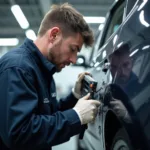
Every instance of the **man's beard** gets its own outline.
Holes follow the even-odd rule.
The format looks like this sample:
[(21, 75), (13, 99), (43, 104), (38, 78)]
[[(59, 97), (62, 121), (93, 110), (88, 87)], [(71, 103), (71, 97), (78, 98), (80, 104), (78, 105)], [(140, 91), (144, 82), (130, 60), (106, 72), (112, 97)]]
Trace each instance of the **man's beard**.
[(127, 84), (128, 80), (129, 80), (128, 77), (124, 76), (120, 76), (122, 77), (117, 77), (116, 79), (116, 83), (119, 84)]
[[(58, 63), (58, 61), (60, 57), (58, 54), (57, 57), (55, 53), (52, 53), (56, 51), (53, 49), (57, 47), (58, 49), (62, 42), (63, 41), (61, 41), (55, 45), (50, 51), (49, 49), (48, 55), (48, 59), (51, 63), (55, 65), (56, 69), (56, 72), (59, 72), (63, 69), (61, 68), (60, 67), (60, 63)], [(52, 52), (51, 53), (51, 51), (52, 51)]]
[(49, 53), (49, 55), (50, 59), (51, 57), (50, 62), (55, 65), (56, 69), (56, 72), (59, 72), (63, 69), (59, 67), (61, 65), (57, 63), (57, 59), (56, 56), (55, 56), (51, 53)]
[(56, 56), (52, 54), (49, 54), (51, 58), (50, 62), (55, 65), (56, 69), (56, 72), (61, 72), (63, 68), (61, 67), (61, 63), (58, 63), (59, 57)]
[(62, 70), (63, 69), (56, 66), (56, 72), (61, 72)]

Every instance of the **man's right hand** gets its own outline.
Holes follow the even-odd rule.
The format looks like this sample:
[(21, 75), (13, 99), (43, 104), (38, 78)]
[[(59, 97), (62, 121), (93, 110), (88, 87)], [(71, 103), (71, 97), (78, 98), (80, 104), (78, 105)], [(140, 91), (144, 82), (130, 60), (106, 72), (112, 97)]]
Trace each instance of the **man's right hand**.
[(98, 112), (98, 107), (99, 107), (101, 103), (99, 101), (91, 99), (89, 99), (90, 95), (91, 94), (87, 94), (87, 95), (78, 100), (78, 101), (74, 108), (73, 108), (77, 113), (80, 119), (82, 125), (85, 124), (89, 123), (94, 121)]

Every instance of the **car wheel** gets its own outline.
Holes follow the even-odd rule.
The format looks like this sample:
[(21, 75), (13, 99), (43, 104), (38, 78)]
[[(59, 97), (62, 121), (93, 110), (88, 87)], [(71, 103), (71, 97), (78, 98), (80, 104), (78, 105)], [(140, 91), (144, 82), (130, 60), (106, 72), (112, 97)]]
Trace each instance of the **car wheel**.
[(129, 137), (126, 131), (124, 131), (126, 130), (122, 128), (120, 129), (119, 129), (114, 138), (113, 141), (111, 148), (111, 150), (133, 150), (132, 146), (131, 145)]

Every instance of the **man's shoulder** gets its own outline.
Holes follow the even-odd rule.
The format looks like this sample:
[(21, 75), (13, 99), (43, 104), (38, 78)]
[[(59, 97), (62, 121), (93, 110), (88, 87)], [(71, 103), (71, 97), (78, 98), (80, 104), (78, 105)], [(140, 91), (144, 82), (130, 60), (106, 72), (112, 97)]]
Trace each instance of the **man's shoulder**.
[(32, 67), (33, 62), (32, 64), (31, 61), (32, 63), (32, 59), (30, 58), (30, 54), (28, 53), (26, 49), (20, 47), (15, 49), (14, 49), (5, 54), (0, 60), (0, 69), (1, 71), (6, 69), (9, 68), (14, 67), (18, 67), (26, 70), (28, 68)]

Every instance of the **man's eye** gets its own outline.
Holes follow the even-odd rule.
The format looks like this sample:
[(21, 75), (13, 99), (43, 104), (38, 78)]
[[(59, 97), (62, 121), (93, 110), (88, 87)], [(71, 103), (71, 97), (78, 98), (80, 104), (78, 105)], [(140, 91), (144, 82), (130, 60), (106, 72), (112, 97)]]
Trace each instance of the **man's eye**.
[(76, 50), (72, 48), (71, 49), (72, 52), (76, 52)]

